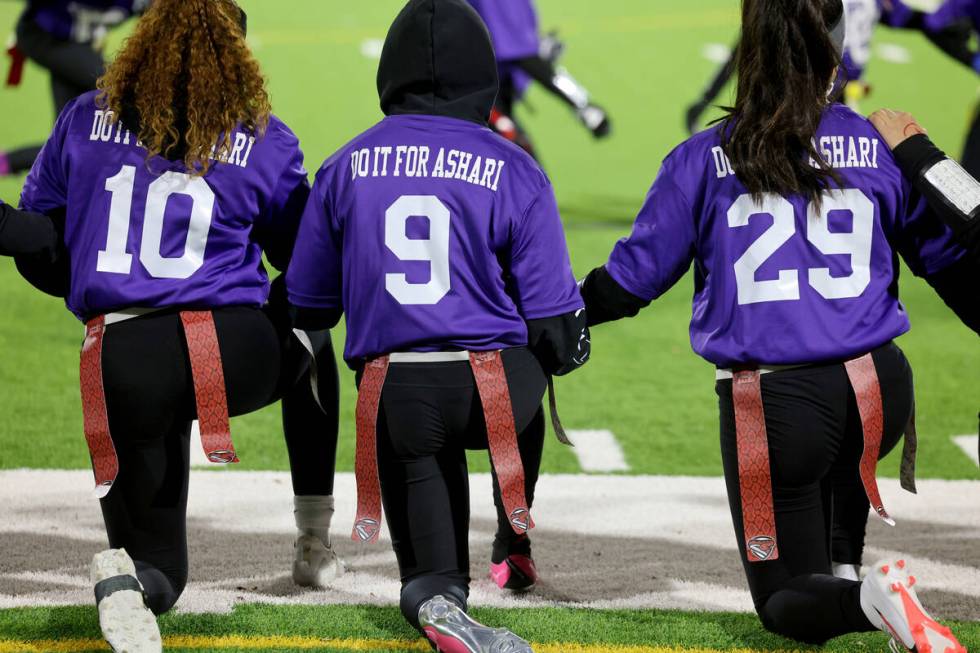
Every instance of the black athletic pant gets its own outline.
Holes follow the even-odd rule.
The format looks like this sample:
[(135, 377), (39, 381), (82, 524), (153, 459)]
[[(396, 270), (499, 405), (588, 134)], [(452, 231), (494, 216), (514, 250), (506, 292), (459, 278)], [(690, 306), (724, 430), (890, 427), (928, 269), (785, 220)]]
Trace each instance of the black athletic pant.
[[(860, 524), (861, 544), (868, 508), (867, 498), (849, 507), (834, 499), (838, 489), (856, 499), (856, 487), (860, 487), (859, 462), (863, 447), (863, 433), (856, 400), (842, 362), (762, 374), (762, 393), (769, 444), (779, 560), (749, 563), (745, 558), (736, 443), (736, 432), (731, 380), (719, 381), (715, 387), (719, 397), (722, 454), (730, 506), (741, 557), (757, 613), (768, 630), (799, 641), (818, 644), (847, 633), (874, 630), (860, 607), (860, 583), (831, 577), (831, 525), (835, 520), (834, 510), (847, 510), (855, 528)], [(872, 352), (881, 388), (884, 413), (884, 428), (881, 455), (886, 455), (900, 439), (910, 419), (913, 406), (912, 373), (905, 356), (895, 344), (890, 343)]]
[[(102, 55), (89, 43), (77, 43), (56, 38), (29, 20), (21, 20), (16, 27), (17, 46), (28, 58), (50, 71), (52, 96), (54, 104), (55, 116), (59, 115), (66, 104), (76, 97), (95, 88), (98, 78), (104, 73), (105, 65)], [(9, 151), (7, 157), (13, 174), (30, 170), (42, 146), (38, 144)]]
[[(418, 612), (423, 603), (439, 594), (465, 608), (469, 589), (469, 488), (465, 449), (487, 449), (486, 420), (468, 361), (443, 363), (391, 364), (382, 394), (378, 425), (378, 458), (383, 502), (402, 581), (401, 607), (404, 617), (419, 629)], [(540, 365), (529, 349), (522, 348), (503, 351), (503, 355), (525, 473), (525, 490), (529, 504), (533, 498), (544, 435), (544, 418), (541, 404), (547, 381)], [(498, 539), (510, 539), (499, 531), (510, 530), (509, 519), (498, 502)]]
[(980, 179), (980, 104), (974, 110), (974, 115), (967, 138), (965, 142), (962, 163), (963, 167), (975, 178)]
[[(101, 504), (111, 548), (125, 548), (136, 563), (137, 574), (146, 591), (148, 607), (157, 615), (170, 609), (181, 595), (188, 577), (186, 522), (190, 428), (196, 412), (192, 377), (182, 325), (177, 311), (164, 311), (108, 326), (103, 343), (103, 374), (110, 428), (120, 467), (115, 484)], [(282, 397), (290, 460), (304, 462), (292, 470), (297, 494), (331, 494), (337, 430), (337, 395), (336, 370), (328, 337), (317, 339), (327, 345), (318, 352), (319, 395), (329, 413), (323, 413), (313, 400), (309, 368), (296, 368), (296, 361), (310, 360), (297, 351), (299, 343), (288, 331), (275, 328), (280, 318), (272, 311), (243, 307), (215, 309), (214, 314), (222, 358), (230, 415), (241, 415), (261, 408)]]

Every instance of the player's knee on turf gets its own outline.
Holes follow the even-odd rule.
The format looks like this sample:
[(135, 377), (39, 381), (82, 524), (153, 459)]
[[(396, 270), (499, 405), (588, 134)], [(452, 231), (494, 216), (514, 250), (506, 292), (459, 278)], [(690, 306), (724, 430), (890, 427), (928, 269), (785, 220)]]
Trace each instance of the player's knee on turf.
[(436, 596), (441, 595), (456, 604), (465, 611), (467, 607), (468, 588), (466, 583), (463, 579), (440, 575), (428, 575), (413, 579), (403, 584), (400, 601), (400, 606), (403, 617), (415, 628), (421, 632), (419, 620), (419, 610), (424, 603)]
[(828, 639), (816, 631), (813, 614), (803, 613), (797, 609), (790, 609), (784, 606), (778, 599), (774, 600), (772, 598), (764, 603), (756, 603), (756, 611), (764, 627), (769, 631), (780, 636), (807, 644), (821, 645)]
[(188, 570), (186, 566), (165, 572), (146, 564), (137, 561), (136, 565), (138, 578), (143, 586), (146, 605), (155, 615), (161, 615), (173, 608), (182, 594), (186, 586), (188, 578)]

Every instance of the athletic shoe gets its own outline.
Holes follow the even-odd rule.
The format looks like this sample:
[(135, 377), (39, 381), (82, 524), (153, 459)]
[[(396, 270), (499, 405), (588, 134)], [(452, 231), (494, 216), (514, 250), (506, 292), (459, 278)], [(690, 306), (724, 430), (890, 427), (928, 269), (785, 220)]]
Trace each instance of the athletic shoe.
[(595, 138), (600, 139), (607, 137), (611, 132), (611, 124), (607, 114), (603, 109), (595, 105), (590, 105), (577, 112), (579, 119), (592, 133)]
[(292, 572), (294, 582), (299, 586), (321, 589), (328, 588), (332, 582), (346, 571), (346, 566), (339, 558), (331, 546), (325, 544), (317, 537), (310, 535), (300, 535), (294, 544), (295, 554)]
[(861, 587), (861, 606), (868, 618), (874, 626), (893, 637), (892, 650), (902, 650), (898, 643), (906, 650), (918, 653), (967, 653), (966, 648), (959, 643), (949, 628), (941, 625), (928, 615), (918, 600), (914, 586), (917, 578), (909, 574), (909, 567), (905, 560), (879, 562), (866, 576)]
[(429, 600), (422, 605), (419, 612), (419, 622), (431, 643), (442, 653), (534, 653), (528, 642), (507, 630), (487, 627), (473, 620), (458, 606), (440, 595)]
[(517, 591), (531, 590), (538, 581), (539, 577), (534, 560), (529, 555), (511, 554), (501, 563), (490, 563), (490, 575), (499, 588)]
[(105, 639), (115, 653), (162, 653), (161, 635), (154, 615), (145, 604), (142, 587), (137, 577), (134, 563), (124, 549), (110, 549), (94, 555), (91, 566), (91, 580), (94, 585), (101, 629)]

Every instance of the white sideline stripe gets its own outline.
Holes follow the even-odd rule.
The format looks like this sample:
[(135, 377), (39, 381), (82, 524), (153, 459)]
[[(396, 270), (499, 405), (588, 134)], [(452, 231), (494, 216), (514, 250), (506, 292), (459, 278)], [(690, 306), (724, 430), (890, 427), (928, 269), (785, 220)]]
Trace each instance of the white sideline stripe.
[(962, 435), (952, 437), (952, 441), (980, 468), (980, 449), (978, 449), (978, 435)]
[[(178, 606), (181, 612), (229, 613), (238, 604), (261, 603), (276, 605), (397, 604), (399, 584), (386, 528), (382, 532), (382, 543), (347, 555), (353, 571), (341, 577), (328, 592), (293, 591), (288, 579), (289, 547), (294, 531), (289, 474), (284, 472), (225, 472), (193, 470), (187, 519), (198, 530), (282, 541), (282, 553), (214, 578), (195, 579), (203, 552), (193, 553), (191, 581)], [(738, 563), (723, 479), (712, 477), (672, 477), (587, 474), (545, 475), (540, 478), (533, 516), (543, 528), (542, 538), (626, 538), (662, 542), (662, 546), (710, 548)], [(0, 533), (50, 535), (71, 540), (79, 555), (56, 569), (31, 571), (23, 568), (6, 569), (0, 573), (0, 608), (92, 604), (86, 558), (106, 545), (98, 503), (91, 499), (91, 471), (12, 470), (0, 472)], [(585, 595), (513, 597), (500, 592), (487, 577), (473, 581), (471, 597), (475, 605), (506, 607), (571, 606), (598, 609), (673, 609), (711, 611), (751, 611), (752, 602), (742, 583), (696, 582), (666, 575), (656, 588), (601, 601)], [(980, 535), (980, 512), (976, 508), (980, 481), (921, 480), (917, 497), (901, 491), (896, 479), (881, 479), (879, 485), (888, 507), (899, 523), (927, 522), (931, 528), (954, 527), (969, 547)], [(917, 557), (913, 561), (925, 587), (943, 590), (973, 601), (980, 597), (980, 568)], [(344, 538), (354, 518), (355, 481), (352, 473), (339, 473), (336, 478), (337, 505), (333, 531), (337, 540)], [(489, 474), (471, 475), (472, 518), (477, 525), (495, 523)], [(471, 551), (483, 551), (492, 535), (482, 525), (471, 532)], [(881, 540), (870, 542), (867, 561), (889, 554)], [(13, 591), (19, 585), (30, 590)]]
[(576, 456), (583, 471), (588, 472), (628, 472), (630, 468), (626, 461), (623, 450), (612, 432), (608, 430), (570, 430), (566, 433), (575, 446), (571, 449)]

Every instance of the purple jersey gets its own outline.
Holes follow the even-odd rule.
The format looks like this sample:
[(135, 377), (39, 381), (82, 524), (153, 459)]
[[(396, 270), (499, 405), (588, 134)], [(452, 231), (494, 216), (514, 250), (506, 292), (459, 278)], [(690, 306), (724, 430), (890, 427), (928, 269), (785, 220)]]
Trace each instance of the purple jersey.
[(840, 359), (869, 351), (909, 330), (909, 320), (897, 296), (898, 251), (917, 275), (931, 275), (956, 261), (964, 252), (952, 243), (951, 231), (927, 213), (926, 206), (903, 177), (886, 145), (869, 122), (840, 104), (827, 110), (815, 139), (819, 150), (844, 179), (843, 189), (826, 193), (819, 209), (802, 197), (765, 196), (761, 204), (755, 202), (737, 178), (720, 145), (720, 126), (705, 131), (679, 146), (668, 156), (629, 237), (617, 244), (607, 264), (608, 272), (625, 290), (650, 301), (670, 289), (695, 261), (695, 292), (690, 333), (694, 351), (721, 368), (740, 364), (798, 364)]
[(980, 0), (945, 0), (933, 13), (928, 15), (925, 20), (926, 28), (932, 31), (941, 30), (960, 20), (969, 19), (976, 30), (980, 31)]
[(527, 154), (477, 123), (445, 117), (400, 114), (386, 118), (331, 157), (318, 172), (287, 277), (290, 300), (296, 306), (318, 309), (344, 308), (347, 321), (346, 361), (394, 352), (454, 350), (490, 350), (528, 345), (526, 320), (557, 316), (583, 307), (572, 272), (553, 190), (543, 172)]
[(155, 158), (148, 161), (135, 136), (120, 123), (110, 124), (95, 102), (96, 91), (78, 97), (65, 108), (26, 181), (21, 199), (23, 209), (54, 215), (65, 212), (65, 241), (71, 260), (71, 286), (66, 305), (81, 319), (123, 308), (206, 307), (264, 304), (268, 296), (268, 277), (262, 263), (263, 244), (293, 241), (309, 190), (298, 139), (274, 116), (265, 135), (257, 140), (241, 129), (234, 132), (229, 160), (216, 163), (204, 178), (187, 175), (182, 163)]
[(912, 18), (914, 11), (900, 0), (845, 0), (847, 27), (843, 65), (846, 72), (848, 81), (858, 81), (862, 79), (866, 68), (871, 58), (871, 45), (874, 32), (879, 23), (896, 28), (904, 27)]
[(88, 43), (101, 40), (110, 28), (120, 24), (133, 15), (145, 10), (152, 0), (30, 0), (24, 14), (24, 19), (32, 21), (44, 31), (61, 40)]
[(539, 35), (538, 18), (532, 0), (467, 0), (480, 15), (489, 30), (498, 62), (504, 63), (535, 56), (539, 53)]

